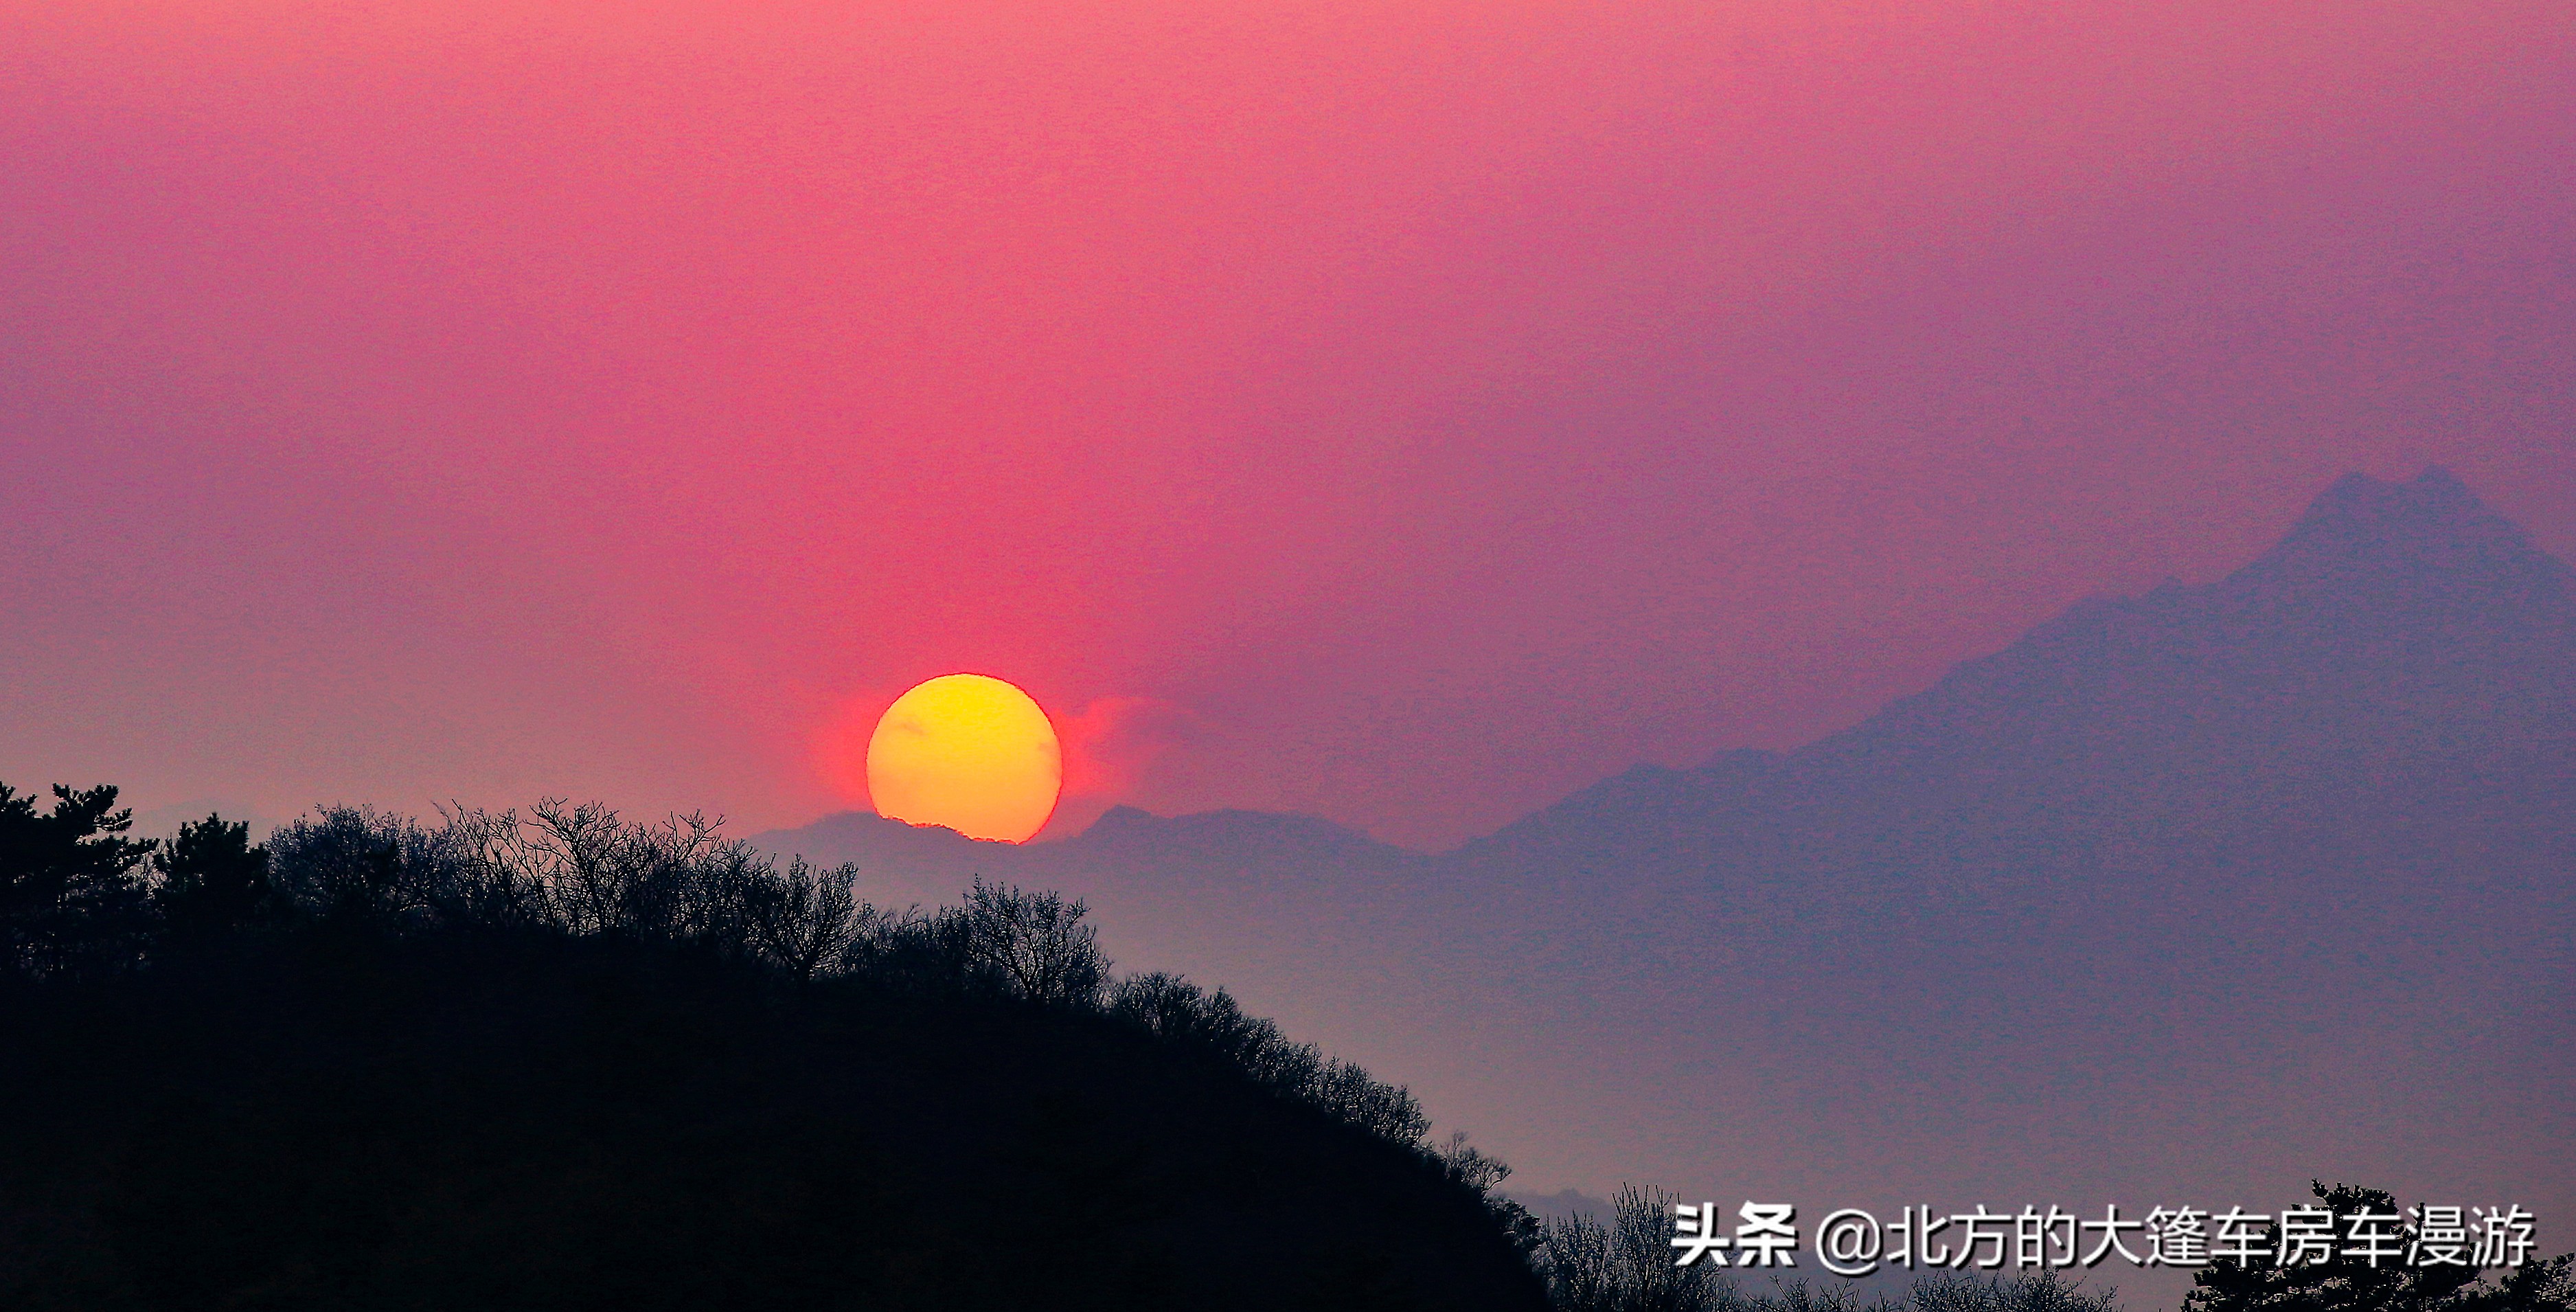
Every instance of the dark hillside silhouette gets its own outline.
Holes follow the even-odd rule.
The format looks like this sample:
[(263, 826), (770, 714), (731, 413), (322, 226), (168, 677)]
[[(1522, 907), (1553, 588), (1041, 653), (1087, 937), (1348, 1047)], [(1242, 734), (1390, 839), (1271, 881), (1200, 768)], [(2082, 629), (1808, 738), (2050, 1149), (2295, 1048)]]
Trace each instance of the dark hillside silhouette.
[[(189, 1308), (1539, 1308), (1545, 1300), (1490, 1189), (1503, 1171), (1459, 1142), (1431, 1145), (1414, 1098), (1178, 977), (1111, 977), (1079, 902), (978, 882), (958, 907), (888, 913), (851, 896), (852, 871), (775, 867), (693, 819), (633, 826), (600, 808), (546, 804), (529, 817), (458, 811), (435, 825), (344, 807), (279, 830), (263, 848), (217, 818), (186, 827), (130, 907), (46, 921), (76, 954), (101, 935), (132, 950), (120, 968), (65, 972), (34, 961), (0, 983), (0, 1307), (40, 1309)], [(72, 794), (68, 834), (13, 850), (7, 871), (22, 884), (100, 842), (90, 805)], [(130, 875), (138, 854), (82, 857)]]
[(1539, 1301), (1474, 1198), (1412, 1153), (1297, 1106), (1114, 1022), (987, 1000), (902, 998), (855, 988), (794, 997), (711, 960), (613, 943), (528, 939), (398, 941), (350, 929), (200, 955), (107, 989), (49, 996), (11, 1008), (0, 1111), (11, 1131), (0, 1164), (11, 1203), (0, 1217), (0, 1303), (15, 1308), (399, 1307), (1310, 1308), (1532, 1307)]

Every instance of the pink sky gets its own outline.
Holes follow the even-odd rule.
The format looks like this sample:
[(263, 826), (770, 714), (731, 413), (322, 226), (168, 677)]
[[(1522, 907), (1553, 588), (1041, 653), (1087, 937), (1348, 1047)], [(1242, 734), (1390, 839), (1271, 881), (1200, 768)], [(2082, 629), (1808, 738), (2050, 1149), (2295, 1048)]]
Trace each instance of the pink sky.
[(550, 793), (729, 813), (746, 832), (864, 803), (845, 755), (904, 686), (961, 669), (1022, 683), (1067, 727), (1079, 825), (1108, 803), (1308, 810), (1417, 846), (1451, 844), (1629, 764), (1812, 739), (2090, 593), (2214, 576), (2255, 554), (2335, 475), (2447, 464), (2564, 557), (2576, 539), (2576, 8), (2548, 3), (1276, 4), (417, 4), (223, 3), (0, 5), (0, 780), (119, 781), (145, 807), (217, 802), (279, 818), (321, 800), (519, 802)]

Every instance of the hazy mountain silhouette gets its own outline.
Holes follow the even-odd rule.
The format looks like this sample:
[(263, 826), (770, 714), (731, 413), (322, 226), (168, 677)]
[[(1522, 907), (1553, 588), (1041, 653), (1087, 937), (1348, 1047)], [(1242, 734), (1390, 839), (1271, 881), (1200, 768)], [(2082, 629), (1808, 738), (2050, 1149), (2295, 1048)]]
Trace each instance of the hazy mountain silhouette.
[(914, 825), (865, 812), (841, 812), (803, 827), (758, 834), (750, 840), (765, 850), (830, 863), (853, 861), (889, 877), (945, 880), (1004, 871), (1079, 869), (1137, 863), (1201, 876), (1230, 870), (1239, 875), (1289, 875), (1321, 868), (1364, 868), (1390, 872), (1419, 866), (1424, 858), (1317, 817), (1233, 809), (1162, 818), (1131, 806), (1118, 806), (1071, 839), (1021, 845), (971, 839), (943, 827)]
[[(859, 863), (887, 887), (906, 886), (918, 880), (933, 893), (913, 899), (931, 903), (963, 886), (973, 875), (1015, 868), (1024, 850), (1009, 843), (973, 839), (943, 827), (914, 825), (867, 812), (846, 812), (833, 814), (804, 827), (755, 835), (749, 841), (780, 856), (801, 855), (819, 864)], [(880, 896), (880, 900), (899, 904), (907, 899)]]
[(1594, 892), (1612, 872), (1630, 895), (1654, 891), (1653, 874), (1758, 883), (1784, 875), (1808, 910), (1898, 888), (1973, 900), (2004, 890), (2051, 893), (2041, 910), (2162, 870), (2164, 898), (2228, 897), (2244, 890), (2177, 878), (2185, 872), (2250, 874), (2276, 856), (2307, 862), (2368, 835), (2375, 862), (2397, 841), (2441, 857), (2563, 835), (2576, 704), (2576, 595), (2568, 568), (2536, 549), (2447, 474), (2432, 470), (2410, 485), (2350, 477), (2326, 493), (2275, 550), (2219, 583), (2082, 603), (1995, 655), (1965, 663), (1924, 693), (1898, 701), (1855, 728), (1793, 753), (1735, 752), (1687, 772), (1638, 767), (1468, 847), (1453, 859), (1505, 888)]
[(1456, 853), (1452, 884), (1479, 890), (1449, 917), (1481, 912), (1472, 959), (1508, 959), (1533, 1033), (1555, 998), (1579, 998), (1658, 1034), (1650, 1041), (1559, 1028), (1530, 1058), (1627, 1068), (1641, 1081), (1687, 1091), (1666, 1116), (1753, 1114), (1838, 1123), (1846, 1146), (1730, 1169), (1837, 1179), (1992, 1180), (1995, 1191), (2069, 1169), (2111, 1181), (2297, 1178), (2297, 1161), (2354, 1161), (2405, 1181), (2566, 1191), (2568, 1107), (2533, 1095), (2569, 1086), (2571, 869), (2576, 869), (2576, 592), (2569, 573), (2443, 472), (2402, 485), (2349, 477), (2322, 496), (2275, 549), (2218, 583), (2087, 602), (1849, 730), (1792, 753), (1731, 752), (1691, 771), (1638, 768)]
[(1158, 952), (1417, 1088), (1447, 1118), (1475, 1128), (1538, 1184), (1656, 1178), (1691, 1190), (1780, 1191), (1826, 1206), (1878, 1202), (2259, 1203), (2319, 1172), (2391, 1181), (2402, 1195), (2497, 1192), (2576, 1207), (2576, 1025), (2576, 575), (2436, 469), (2404, 484), (2351, 476), (2322, 494), (2274, 549), (2219, 582), (2088, 601), (1851, 728), (1794, 752), (1729, 752), (1691, 770), (1638, 766), (1445, 856), (1416, 857), (1310, 821), (1230, 815), (1160, 821), (1120, 811), (1078, 839), (1012, 851), (1013, 876), (1094, 897), (1130, 955)]
[(1367, 928), (1421, 907), (1434, 861), (1315, 817), (1234, 810), (1162, 818), (1122, 805), (1071, 839), (1015, 846), (969, 839), (942, 828), (912, 826), (866, 813), (843, 813), (802, 828), (757, 835), (750, 841), (773, 853), (829, 863), (855, 862), (868, 873), (863, 893), (880, 903), (933, 905), (948, 900), (977, 875), (1079, 894), (1098, 911), (1104, 942), (1119, 961), (1135, 968), (1170, 969), (1215, 983), (1249, 986), (1263, 1006), (1288, 1006), (1301, 1023), (1317, 1016), (1359, 1021), (1328, 989), (1291, 997), (1293, 981), (1381, 972), (1383, 942)]

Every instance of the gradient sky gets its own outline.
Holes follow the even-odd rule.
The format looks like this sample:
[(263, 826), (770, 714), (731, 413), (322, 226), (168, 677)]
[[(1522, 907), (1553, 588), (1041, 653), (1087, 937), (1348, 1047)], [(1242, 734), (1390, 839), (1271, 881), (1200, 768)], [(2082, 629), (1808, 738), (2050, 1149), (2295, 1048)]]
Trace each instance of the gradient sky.
[(548, 793), (729, 813), (742, 833), (864, 803), (857, 753), (885, 703), (920, 678), (966, 669), (1020, 682), (1066, 729), (1072, 828), (1111, 803), (1308, 810), (1420, 847), (1452, 844), (1629, 764), (1810, 740), (2088, 594), (2212, 577), (2256, 554), (2335, 475), (2447, 464), (2562, 557), (2576, 547), (2576, 7), (2546, 3), (1648, 3), (1166, 2), (399, 4), (0, 2), (0, 780), (120, 781), (147, 808), (217, 803), (279, 819), (320, 800), (519, 802)]

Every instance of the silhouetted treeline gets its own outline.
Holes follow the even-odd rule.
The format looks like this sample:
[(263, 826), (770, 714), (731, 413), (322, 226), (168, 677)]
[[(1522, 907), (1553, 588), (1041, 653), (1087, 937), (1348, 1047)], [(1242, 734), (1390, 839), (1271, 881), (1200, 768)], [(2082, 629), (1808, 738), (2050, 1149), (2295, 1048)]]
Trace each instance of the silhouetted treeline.
[(842, 978), (929, 995), (1002, 998), (1111, 1016), (1166, 1041), (1219, 1057), (1259, 1085), (1400, 1144), (1419, 1145), (1430, 1121), (1410, 1093), (1284, 1036), (1272, 1022), (1244, 1014), (1232, 998), (1163, 973), (1115, 978), (1082, 902), (975, 881), (959, 905), (932, 910), (879, 908), (855, 896), (856, 866), (815, 869), (798, 860), (779, 870), (771, 859), (693, 815), (646, 825), (626, 822), (605, 807), (548, 801), (527, 814), (451, 809), (433, 826), (367, 808), (333, 807), (277, 830), (267, 842), (273, 893), (268, 915), (377, 924), (398, 933), (532, 929), (681, 946), (767, 966), (799, 981)]
[(841, 977), (930, 994), (1008, 998), (1111, 1015), (1168, 1042), (1217, 1055), (1260, 1085), (1399, 1143), (1420, 1144), (1430, 1120), (1409, 1092), (1285, 1037), (1272, 1022), (1245, 1014), (1230, 996), (1164, 973), (1114, 978), (1081, 902), (976, 881), (960, 905), (933, 910), (879, 908), (856, 897), (857, 867), (812, 869), (799, 859), (784, 868), (697, 815), (638, 825), (601, 806), (542, 802), (528, 813), (444, 810), (435, 825), (366, 807), (328, 806), (250, 846), (246, 827), (213, 817), (185, 826), (169, 845), (125, 837), (131, 814), (114, 810), (115, 788), (58, 789), (49, 814), (0, 785), (0, 837), (12, 958), (19, 970), (45, 977), (134, 966), (163, 942), (231, 930), (311, 923), (369, 926), (395, 935), (535, 930), (683, 947), (769, 967), (800, 981)]

